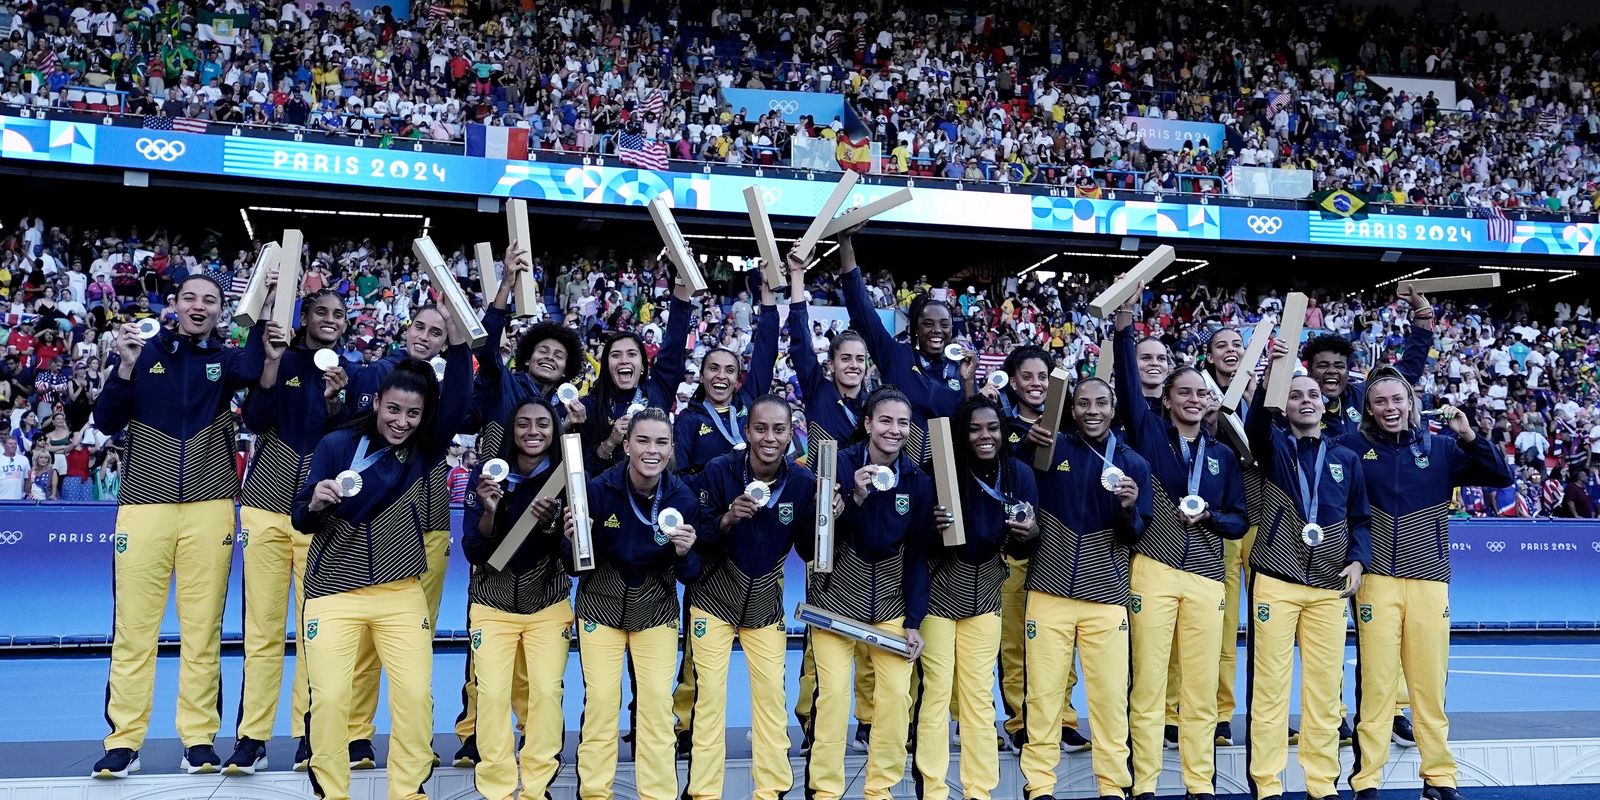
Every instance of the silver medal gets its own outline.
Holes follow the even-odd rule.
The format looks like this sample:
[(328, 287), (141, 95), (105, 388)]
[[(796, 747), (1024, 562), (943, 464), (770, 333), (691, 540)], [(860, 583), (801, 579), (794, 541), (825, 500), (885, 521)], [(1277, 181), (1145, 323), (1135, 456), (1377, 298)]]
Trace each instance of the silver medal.
[(340, 359), (337, 353), (327, 348), (317, 349), (313, 356), (313, 362), (316, 367), (321, 370), (326, 371), (336, 368), (339, 364)]
[(1117, 467), (1108, 465), (1102, 472), (1100, 477), (1100, 481), (1103, 488), (1108, 491), (1114, 491), (1125, 475), (1123, 471)]
[(361, 474), (354, 470), (345, 470), (337, 475), (335, 479), (338, 484), (341, 497), (348, 498), (359, 494), (363, 486), (363, 480)]
[(1186, 515), (1192, 518), (1197, 517), (1205, 511), (1207, 507), (1206, 501), (1198, 495), (1191, 494), (1182, 498), (1179, 503), (1179, 509)]
[(506, 460), (498, 458), (494, 458), (483, 463), (482, 475), (497, 483), (505, 480), (510, 472), (510, 467)]
[(1024, 501), (1018, 501), (1012, 500), (1004, 504), (1004, 512), (1008, 521), (1025, 522), (1029, 520), (1033, 515), (1032, 508), (1030, 504)]
[(1002, 370), (997, 370), (990, 373), (987, 377), (987, 383), (993, 388), (997, 390), (1005, 388), (1009, 383), (1009, 378), (1007, 373)]
[(1324, 538), (1324, 532), (1323, 527), (1315, 523), (1309, 523), (1302, 528), (1301, 535), (1302, 541), (1309, 547), (1318, 547), (1322, 542)]
[(765, 505), (771, 496), (771, 490), (766, 483), (752, 480), (744, 489), (744, 494), (748, 496), (758, 505)]
[(657, 525), (663, 533), (670, 532), (680, 527), (684, 524), (684, 518), (681, 512), (674, 508), (669, 507), (664, 509), (658, 514), (657, 521)]
[(878, 466), (876, 471), (871, 479), (871, 483), (874, 488), (879, 491), (888, 491), (894, 488), (897, 483), (897, 478), (894, 472), (888, 466)]
[(158, 335), (162, 328), (160, 321), (153, 317), (147, 317), (139, 320), (136, 324), (137, 334), (142, 339), (150, 339)]
[(956, 362), (963, 360), (966, 351), (960, 344), (952, 343), (945, 346), (943, 350), (943, 354), (946, 360)]
[(442, 356), (436, 356), (429, 361), (432, 367), (437, 380), (442, 381), (446, 372), (447, 362)]
[(636, 402), (629, 405), (626, 411), (626, 416), (632, 416), (646, 409), (646, 405), (643, 403)]
[(564, 404), (571, 404), (579, 399), (579, 391), (576, 386), (569, 382), (564, 382), (557, 387), (556, 396), (559, 401)]

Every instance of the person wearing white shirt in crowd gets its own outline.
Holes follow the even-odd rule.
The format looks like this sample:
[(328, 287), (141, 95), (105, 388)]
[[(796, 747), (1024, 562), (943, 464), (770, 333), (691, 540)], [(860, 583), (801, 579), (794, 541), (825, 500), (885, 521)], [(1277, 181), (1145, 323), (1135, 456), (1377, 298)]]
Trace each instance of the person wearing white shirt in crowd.
[(0, 438), (0, 500), (24, 500), (29, 474), (29, 462), (25, 455), (20, 451), (16, 438), (8, 434)]

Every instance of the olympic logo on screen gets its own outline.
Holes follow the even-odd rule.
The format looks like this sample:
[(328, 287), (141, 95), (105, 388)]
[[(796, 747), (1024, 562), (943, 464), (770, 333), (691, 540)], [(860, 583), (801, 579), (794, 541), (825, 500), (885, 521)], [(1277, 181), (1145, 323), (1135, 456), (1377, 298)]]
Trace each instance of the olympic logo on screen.
[(793, 100), (786, 100), (774, 99), (769, 102), (769, 110), (777, 111), (786, 116), (794, 114), (798, 111), (798, 102)]
[(19, 543), (24, 537), (23, 531), (11, 530), (0, 531), (0, 545), (10, 545)]
[(1284, 223), (1281, 217), (1274, 215), (1248, 215), (1247, 224), (1253, 232), (1259, 235), (1271, 235), (1277, 233), (1282, 227)]
[(182, 141), (161, 139), (153, 139), (145, 137), (136, 140), (135, 149), (148, 160), (159, 160), (169, 162), (174, 161), (186, 153), (186, 146)]
[(1505, 551), (1506, 543), (1503, 541), (1491, 541), (1486, 543), (1486, 546), (1489, 551), (1498, 553)]

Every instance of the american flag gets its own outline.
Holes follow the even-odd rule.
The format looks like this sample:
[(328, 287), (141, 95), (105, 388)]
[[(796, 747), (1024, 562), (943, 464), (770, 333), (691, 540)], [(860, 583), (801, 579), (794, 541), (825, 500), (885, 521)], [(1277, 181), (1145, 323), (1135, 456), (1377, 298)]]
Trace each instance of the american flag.
[(1514, 243), (1516, 226), (1514, 221), (1510, 220), (1498, 206), (1490, 205), (1484, 209), (1487, 220), (1488, 236), (1489, 241), (1493, 242)]
[(449, 6), (442, 4), (434, 4), (430, 6), (428, 15), (430, 19), (438, 19), (450, 17), (452, 12)]
[(164, 115), (145, 115), (141, 126), (146, 129), (192, 133), (207, 133), (207, 121), (199, 119), (184, 117), (176, 117)]
[(617, 136), (617, 156), (624, 164), (652, 170), (667, 170), (669, 165), (666, 145), (660, 141), (648, 140), (638, 134), (623, 132)]
[(1226, 192), (1231, 194), (1236, 180), (1235, 165), (1230, 163), (1227, 167), (1222, 179)]
[(1293, 100), (1292, 94), (1286, 91), (1273, 94), (1269, 99), (1267, 110), (1268, 117), (1274, 116), (1281, 110), (1287, 109)]
[(663, 93), (659, 90), (649, 90), (641, 102), (640, 107), (641, 112), (653, 113), (659, 117), (662, 113), (664, 109), (664, 98)]

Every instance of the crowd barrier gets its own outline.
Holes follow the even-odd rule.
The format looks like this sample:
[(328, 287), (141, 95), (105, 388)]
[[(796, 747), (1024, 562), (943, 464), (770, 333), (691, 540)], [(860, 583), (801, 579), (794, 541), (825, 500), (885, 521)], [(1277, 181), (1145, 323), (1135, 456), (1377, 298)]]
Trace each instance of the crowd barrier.
[[(1593, 630), (1600, 626), (1600, 592), (1593, 591), (1593, 576), (1600, 574), (1600, 520), (1453, 520), (1450, 527), (1453, 571), (1450, 612), (1456, 630)], [(114, 504), (0, 503), (0, 647), (94, 646), (108, 644), (113, 625), (112, 566), (116, 508)], [(460, 553), (459, 534), (454, 532), (438, 631), (441, 638), (465, 638), (468, 565)], [(224, 641), (241, 640), (241, 589), (243, 551), (233, 530), (215, 534), (235, 540), (229, 597), (223, 624)], [(791, 553), (785, 577), (786, 611), (790, 612), (804, 596), (804, 565)], [(171, 600), (161, 629), (164, 640), (177, 641), (178, 624)], [(452, 527), (459, 531), (459, 512)]]

